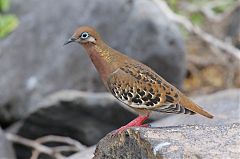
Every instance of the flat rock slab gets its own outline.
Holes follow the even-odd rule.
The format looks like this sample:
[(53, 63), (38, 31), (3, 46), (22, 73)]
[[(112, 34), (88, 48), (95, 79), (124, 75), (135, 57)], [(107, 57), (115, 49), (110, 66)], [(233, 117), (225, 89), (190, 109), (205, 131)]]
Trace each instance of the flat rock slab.
[(212, 119), (211, 120), (200, 115), (194, 115), (192, 116), (179, 114), (179, 115), (170, 114), (168, 117), (164, 118), (153, 123), (151, 125), (155, 127), (159, 127), (183, 125), (191, 125), (200, 124), (215, 125), (236, 123), (240, 123), (240, 89), (230, 89), (228, 90), (220, 91), (216, 93), (210, 95), (206, 95), (201, 97), (195, 98), (194, 101), (201, 106), (206, 110), (210, 112), (214, 115), (214, 118)]
[(98, 159), (105, 158), (103, 159), (117, 158), (126, 159), (124, 158), (137, 159), (141, 158), (145, 159), (180, 158), (189, 158), (193, 159), (206, 158), (239, 158), (240, 154), (240, 123), (234, 123), (234, 124), (215, 126), (194, 125), (190, 126), (165, 127), (161, 128), (132, 128), (127, 130), (126, 132), (116, 136), (109, 134), (101, 140), (97, 146), (95, 153), (94, 159)]

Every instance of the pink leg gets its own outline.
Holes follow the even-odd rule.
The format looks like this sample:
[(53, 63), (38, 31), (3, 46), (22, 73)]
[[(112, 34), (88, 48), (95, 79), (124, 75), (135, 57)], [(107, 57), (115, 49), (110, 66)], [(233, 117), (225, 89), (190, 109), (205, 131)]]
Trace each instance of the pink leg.
[(124, 131), (130, 127), (138, 126), (147, 127), (148, 127), (148, 124), (144, 124), (142, 125), (143, 122), (147, 119), (148, 119), (149, 115), (145, 116), (143, 116), (139, 115), (139, 116), (130, 122), (126, 125), (121, 127), (122, 128), (117, 129), (115, 133), (117, 134), (118, 133), (119, 134)]

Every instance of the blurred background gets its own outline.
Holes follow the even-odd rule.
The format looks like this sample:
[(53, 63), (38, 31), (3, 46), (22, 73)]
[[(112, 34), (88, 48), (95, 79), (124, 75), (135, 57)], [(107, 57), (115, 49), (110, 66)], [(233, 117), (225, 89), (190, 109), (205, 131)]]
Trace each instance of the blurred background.
[[(94, 146), (104, 135), (126, 123), (135, 117), (135, 114), (119, 106), (120, 104), (110, 95), (106, 91), (96, 71), (87, 55), (81, 46), (74, 44), (63, 46), (64, 42), (68, 39), (76, 28), (82, 25), (89, 25), (95, 27), (108, 45), (148, 65), (168, 81), (177, 87), (216, 116), (216, 120), (211, 122), (198, 116), (189, 118), (172, 115), (157, 114), (150, 120), (154, 120), (155, 126), (204, 123), (213, 124), (221, 124), (239, 122), (240, 56), (240, 1), (234, 0), (200, 0), (103, 0), (47, 0), (43, 1), (35, 0), (0, 0), (0, 124), (2, 128), (0, 132), (0, 158), (20, 159), (25, 158), (54, 158), (53, 156), (40, 153), (18, 141), (13, 137), (22, 137), (43, 144), (47, 141), (51, 142), (46, 146), (52, 147), (61, 145), (57, 136), (69, 137), (80, 144), (63, 155), (68, 156), (90, 146)], [(48, 135), (58, 135), (42, 140), (35, 140)], [(13, 148), (8, 140), (16, 143)], [(64, 145), (69, 144), (63, 141)]]

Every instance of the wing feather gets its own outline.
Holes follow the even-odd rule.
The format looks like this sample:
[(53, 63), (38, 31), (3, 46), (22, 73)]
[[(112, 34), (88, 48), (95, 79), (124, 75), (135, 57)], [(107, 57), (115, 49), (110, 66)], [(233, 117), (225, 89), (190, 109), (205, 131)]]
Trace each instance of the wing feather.
[(137, 63), (138, 64), (126, 64), (118, 69), (110, 75), (107, 81), (108, 88), (115, 97), (122, 102), (131, 107), (135, 108), (142, 109), (142, 108), (160, 112), (169, 113), (178, 113), (193, 114), (195, 113), (185, 108), (179, 104), (180, 98), (178, 90), (173, 87), (162, 78), (149, 68), (147, 66), (143, 66)]

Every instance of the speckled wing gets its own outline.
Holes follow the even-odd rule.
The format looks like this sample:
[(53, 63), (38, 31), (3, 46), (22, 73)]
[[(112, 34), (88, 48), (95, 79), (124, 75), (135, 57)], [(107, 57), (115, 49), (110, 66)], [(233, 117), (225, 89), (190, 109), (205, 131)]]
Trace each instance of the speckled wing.
[(179, 104), (179, 99), (180, 101), (178, 90), (172, 86), (148, 67), (144, 65), (136, 63), (137, 64), (125, 64), (125, 65), (121, 67), (111, 74), (107, 82), (108, 87), (112, 94), (119, 100), (129, 106), (134, 108), (143, 109), (167, 113), (175, 113), (196, 114), (190, 110), (185, 108)]

